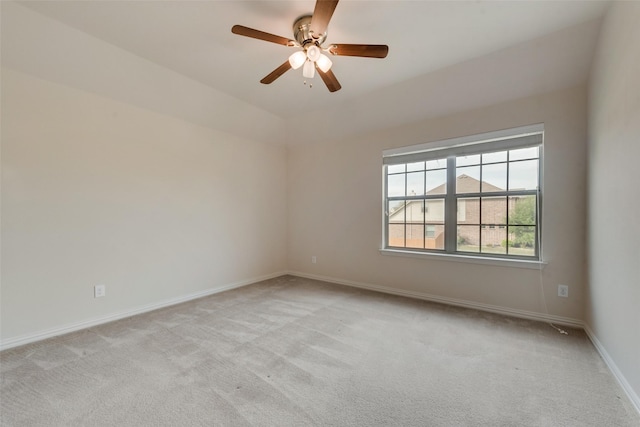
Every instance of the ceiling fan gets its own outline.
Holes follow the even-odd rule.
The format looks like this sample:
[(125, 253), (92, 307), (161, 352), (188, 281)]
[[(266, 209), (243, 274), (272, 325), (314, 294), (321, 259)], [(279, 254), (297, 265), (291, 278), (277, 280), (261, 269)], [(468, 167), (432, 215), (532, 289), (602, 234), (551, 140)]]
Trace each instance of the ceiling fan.
[(301, 48), (292, 54), (289, 59), (261, 80), (262, 84), (270, 84), (291, 68), (296, 69), (303, 67), (303, 77), (310, 79), (314, 77), (316, 70), (331, 93), (339, 90), (341, 86), (331, 69), (332, 61), (323, 52), (333, 55), (378, 58), (385, 58), (388, 53), (388, 45), (348, 44), (331, 44), (325, 47), (321, 46), (327, 38), (327, 27), (339, 0), (317, 0), (312, 15), (304, 15), (295, 20), (293, 27), (294, 40), (235, 24), (232, 28), (232, 33), (287, 46)]

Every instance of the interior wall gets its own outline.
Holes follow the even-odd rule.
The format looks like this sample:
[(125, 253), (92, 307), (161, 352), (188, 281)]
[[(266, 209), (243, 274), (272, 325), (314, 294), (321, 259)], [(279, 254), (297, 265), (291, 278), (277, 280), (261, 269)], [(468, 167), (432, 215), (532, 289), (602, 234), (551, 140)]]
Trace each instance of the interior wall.
[[(36, 78), (15, 70), (2, 68), (2, 219), (1, 336), (3, 343), (71, 325), (202, 292), (278, 274), (286, 270), (286, 161), (285, 147), (252, 141), (80, 90)], [(106, 297), (94, 298), (93, 285), (106, 284)]]
[[(375, 131), (422, 121), (426, 117), (442, 117), (494, 104), (516, 100), (542, 93), (547, 93), (573, 86), (587, 80), (600, 27), (600, 18), (561, 30), (548, 35), (520, 43), (406, 80), (377, 89), (358, 97), (341, 100), (328, 108), (321, 108), (311, 111), (305, 110), (287, 122), (290, 141), (298, 142), (300, 135), (304, 135), (304, 140), (318, 143), (359, 134), (364, 128)], [(303, 115), (312, 115), (318, 123), (331, 124), (316, 127), (310, 133), (308, 121), (304, 119)], [(349, 89), (348, 82), (343, 82), (344, 88)]]
[[(302, 274), (470, 302), (512, 311), (547, 314), (581, 322), (583, 318), (585, 271), (585, 176), (587, 115), (585, 85), (439, 118), (427, 119), (413, 124), (308, 146), (291, 147), (289, 151), (289, 184), (288, 269)], [(543, 221), (544, 260), (548, 263), (542, 271), (510, 267), (382, 255), (379, 251), (382, 239), (382, 151), (386, 149), (527, 125), (545, 123)], [(569, 298), (557, 297), (557, 284), (569, 284)], [(311, 256), (316, 256), (317, 263), (311, 263)], [(542, 288), (547, 297), (543, 301)]]
[(634, 399), (640, 411), (640, 336), (638, 330), (640, 322), (640, 225), (638, 221), (640, 209), (640, 169), (637, 164), (640, 157), (640, 29), (640, 2), (616, 2), (610, 9), (604, 21), (591, 75), (589, 97), (589, 219), (588, 224), (589, 246), (588, 255), (589, 281), (586, 323), (609, 357), (614, 369)]

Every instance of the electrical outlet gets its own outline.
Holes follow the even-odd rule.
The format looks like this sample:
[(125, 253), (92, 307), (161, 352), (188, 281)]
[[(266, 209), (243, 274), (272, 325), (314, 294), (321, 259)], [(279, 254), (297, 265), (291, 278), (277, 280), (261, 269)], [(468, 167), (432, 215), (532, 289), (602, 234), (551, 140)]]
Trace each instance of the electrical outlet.
[(558, 296), (561, 297), (568, 297), (568, 293), (569, 289), (567, 285), (558, 284)]
[(311, 262), (314, 264), (318, 263), (317, 262), (317, 258), (316, 256), (312, 256), (311, 258)]
[(94, 288), (94, 298), (103, 297), (106, 295), (106, 286), (104, 285), (95, 285)]

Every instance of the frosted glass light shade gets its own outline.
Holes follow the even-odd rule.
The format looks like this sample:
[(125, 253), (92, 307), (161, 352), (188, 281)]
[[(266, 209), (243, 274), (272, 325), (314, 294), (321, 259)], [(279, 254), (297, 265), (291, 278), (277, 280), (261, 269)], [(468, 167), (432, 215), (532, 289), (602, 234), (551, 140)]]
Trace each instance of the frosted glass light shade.
[(306, 78), (313, 78), (315, 74), (315, 63), (309, 60), (308, 60), (304, 63), (303, 72), (303, 76)]
[(294, 53), (289, 57), (289, 62), (292, 68), (295, 70), (301, 67), (305, 62), (307, 58), (307, 56), (304, 51), (298, 51)]
[(317, 59), (316, 63), (319, 69), (324, 73), (328, 72), (330, 69), (332, 65), (332, 61), (325, 55), (324, 54), (320, 54), (319, 58)]
[(321, 54), (321, 51), (318, 46), (313, 45), (307, 48), (307, 56), (309, 60), (313, 62), (317, 61)]

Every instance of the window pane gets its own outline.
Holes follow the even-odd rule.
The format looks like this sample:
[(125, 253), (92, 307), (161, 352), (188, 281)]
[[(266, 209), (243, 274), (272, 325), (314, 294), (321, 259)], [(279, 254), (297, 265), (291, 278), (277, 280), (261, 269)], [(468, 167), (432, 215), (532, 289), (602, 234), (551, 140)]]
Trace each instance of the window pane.
[(445, 207), (444, 199), (433, 199), (425, 201), (425, 222), (435, 222), (444, 223), (444, 212), (445, 214), (444, 205)]
[(389, 197), (400, 196), (405, 196), (405, 174), (400, 174), (396, 175), (389, 175), (388, 180), (387, 189)]
[(436, 249), (443, 250), (445, 249), (444, 230), (444, 225), (432, 225), (426, 225), (425, 234), (425, 248), (430, 249)]
[(527, 160), (529, 161), (509, 162), (509, 190), (534, 190), (538, 188), (538, 160)]
[(482, 154), (482, 162), (483, 164), (500, 162), (506, 162), (507, 160), (507, 152), (505, 151), (500, 151), (502, 152), (488, 153)]
[(446, 170), (435, 170), (431, 171), (426, 171), (426, 189), (428, 195), (442, 194), (446, 194), (446, 185), (447, 179)]
[(508, 226), (508, 233), (509, 237), (508, 244), (508, 253), (512, 255), (529, 256), (535, 256), (536, 236), (536, 227), (530, 226)]
[(404, 223), (405, 213), (404, 204), (405, 206), (405, 201), (390, 201), (388, 210), (389, 214), (388, 221), (390, 223)]
[(406, 202), (405, 217), (405, 221), (408, 223), (424, 223), (424, 200), (413, 200)]
[(447, 159), (445, 158), (446, 159), (442, 159), (430, 160), (426, 161), (426, 168), (427, 170), (436, 169), (443, 169), (447, 167)]
[(405, 228), (404, 224), (389, 224), (388, 229), (389, 240), (388, 245), (398, 247), (404, 247), (404, 228)]
[(509, 197), (508, 206), (509, 211), (508, 214), (508, 223), (511, 225), (536, 225), (536, 196), (513, 196)]
[(387, 172), (388, 174), (405, 172), (405, 164), (398, 164), (396, 165), (388, 165), (387, 168)]
[(430, 238), (435, 238), (435, 225), (426, 225), (425, 232), (425, 237)]
[(480, 166), (473, 166), (467, 167), (457, 168), (456, 173), (456, 194), (467, 193), (475, 193), (480, 192)]
[(406, 228), (406, 235), (405, 246), (413, 248), (424, 248), (424, 224), (417, 225), (413, 224), (408, 224)]
[(509, 150), (509, 160), (512, 161), (516, 160), (529, 159), (538, 158), (539, 148), (537, 147), (528, 148), (513, 150)]
[(457, 202), (457, 219), (459, 224), (480, 224), (480, 198), (459, 198)]
[(482, 224), (489, 225), (489, 224), (498, 225), (502, 225), (506, 224), (507, 212), (507, 197), (482, 197), (482, 210), (481, 214), (482, 220)]
[(414, 171), (420, 171), (425, 169), (425, 162), (417, 162), (415, 163), (411, 163), (406, 165), (407, 169), (407, 172)]
[(485, 227), (481, 229), (481, 235), (482, 241), (481, 252), (484, 253), (507, 254), (507, 232), (506, 228), (495, 227), (493, 228)]
[(461, 167), (459, 166), (476, 165), (480, 163), (480, 155), (478, 154), (479, 155), (461, 156), (456, 158), (456, 166)]
[(457, 250), (465, 252), (479, 252), (479, 236), (480, 226), (470, 226), (464, 225), (462, 226), (458, 226), (457, 235)]
[(425, 172), (415, 172), (411, 173), (407, 173), (407, 196), (424, 195), (424, 186)]
[(482, 165), (482, 192), (490, 192), (503, 191), (507, 189), (507, 163), (498, 163), (500, 164)]

